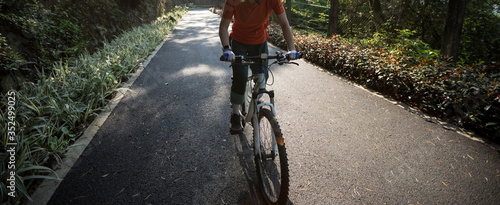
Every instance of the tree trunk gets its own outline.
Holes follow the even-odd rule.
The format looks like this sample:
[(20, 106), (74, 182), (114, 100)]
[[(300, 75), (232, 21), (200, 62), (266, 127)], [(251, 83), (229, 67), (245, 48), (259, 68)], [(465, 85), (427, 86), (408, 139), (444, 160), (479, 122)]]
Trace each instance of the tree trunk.
[(223, 9), (225, 2), (225, 0), (215, 0), (215, 8), (218, 9)]
[(370, 7), (375, 25), (376, 27), (376, 31), (379, 32), (381, 27), (382, 27), (383, 22), (385, 21), (383, 16), (381, 7), (380, 0), (369, 0)]
[(337, 28), (338, 30), (338, 24), (339, 20), (338, 19), (340, 10), (339, 1), (340, 0), (330, 0), (330, 7), (329, 22), (328, 37), (330, 37), (334, 34), (336, 34), (338, 33)]
[(404, 12), (405, 12), (406, 8), (409, 8), (410, 6), (410, 2), (411, 4), (410, 0), (402, 0), (400, 3), (400, 11), (398, 15), (398, 17), (396, 23), (398, 29), (400, 28), (399, 23), (400, 23)]
[(291, 0), (286, 0), (286, 12), (287, 18), (291, 25), (291, 23), (292, 14), (291, 7), (292, 7)]
[(465, 18), (466, 0), (449, 0), (448, 7), (448, 12), (445, 26), (443, 34), (443, 39), (441, 49), (441, 54), (443, 58), (450, 59), (454, 63), (456, 62), (458, 55), (458, 50), (460, 41), (460, 37), (463, 24)]

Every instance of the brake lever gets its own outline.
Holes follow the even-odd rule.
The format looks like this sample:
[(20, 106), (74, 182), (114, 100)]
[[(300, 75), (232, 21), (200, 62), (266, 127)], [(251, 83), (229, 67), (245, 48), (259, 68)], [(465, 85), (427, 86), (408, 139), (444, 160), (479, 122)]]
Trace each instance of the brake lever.
[(277, 61), (279, 65), (281, 65), (291, 63), (285, 58), (283, 59), (281, 59)]

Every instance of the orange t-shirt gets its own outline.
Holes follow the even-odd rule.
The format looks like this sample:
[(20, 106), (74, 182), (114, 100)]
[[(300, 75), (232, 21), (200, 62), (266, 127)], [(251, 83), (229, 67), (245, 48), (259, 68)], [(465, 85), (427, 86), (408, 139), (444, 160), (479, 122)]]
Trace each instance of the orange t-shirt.
[(226, 19), (231, 19), (234, 15), (234, 21), (230, 35), (235, 40), (244, 44), (255, 45), (264, 43), (268, 37), (267, 29), (269, 17), (273, 10), (277, 16), (285, 11), (281, 0), (260, 0), (260, 3), (251, 4), (248, 0), (226, 0), (223, 12), (222, 17)]

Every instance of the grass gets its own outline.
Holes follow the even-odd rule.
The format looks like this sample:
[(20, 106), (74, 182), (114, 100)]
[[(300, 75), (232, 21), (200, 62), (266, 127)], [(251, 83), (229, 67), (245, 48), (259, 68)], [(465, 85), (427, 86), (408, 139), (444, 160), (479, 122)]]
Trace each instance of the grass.
[[(50, 167), (52, 161), (59, 163), (70, 145), (82, 134), (84, 129), (97, 115), (106, 104), (124, 80), (128, 79), (130, 73), (135, 72), (147, 57), (165, 38), (185, 12), (188, 7), (176, 7), (175, 10), (159, 18), (150, 24), (135, 28), (122, 34), (109, 43), (105, 43), (101, 49), (93, 54), (85, 53), (74, 60), (61, 61), (53, 65), (52, 69), (42, 69), (38, 72), (39, 80), (35, 82), (26, 83), (22, 89), (16, 91), (15, 121), (16, 137), (15, 170), (8, 167), (9, 163), (7, 130), (8, 104), (7, 95), (2, 95), (0, 105), (1, 134), (2, 140), (0, 144), (0, 179), (1, 201), (11, 204), (19, 204), (22, 197), (31, 200), (28, 191), (37, 179), (53, 179), (57, 181), (57, 177), (48, 177), (47, 175), (54, 172)], [(10, 176), (10, 171), (15, 171), (16, 185), (16, 197), (7, 196), (9, 183), (6, 179)], [(46, 74), (45, 70), (52, 70)]]

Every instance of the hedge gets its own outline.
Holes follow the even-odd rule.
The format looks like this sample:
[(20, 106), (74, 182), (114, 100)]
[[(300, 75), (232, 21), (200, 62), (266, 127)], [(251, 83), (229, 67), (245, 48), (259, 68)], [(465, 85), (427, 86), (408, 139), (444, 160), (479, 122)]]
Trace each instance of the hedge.
[[(409, 38), (411, 31), (401, 30), (399, 35), (390, 37), (380, 34), (372, 39), (364, 40), (348, 40), (335, 36), (329, 38), (316, 34), (304, 34), (300, 32), (294, 31), (294, 38), (297, 49), (305, 52), (305, 59), (331, 72), (408, 104), (443, 120), (473, 131), (481, 135), (496, 141), (500, 140), (500, 72), (497, 65), (454, 65), (441, 59), (437, 52), (430, 49), (428, 45), (418, 39)], [(270, 42), (282, 48), (286, 48), (286, 44), (282, 36), (280, 27), (275, 24), (271, 24), (268, 29)]]

